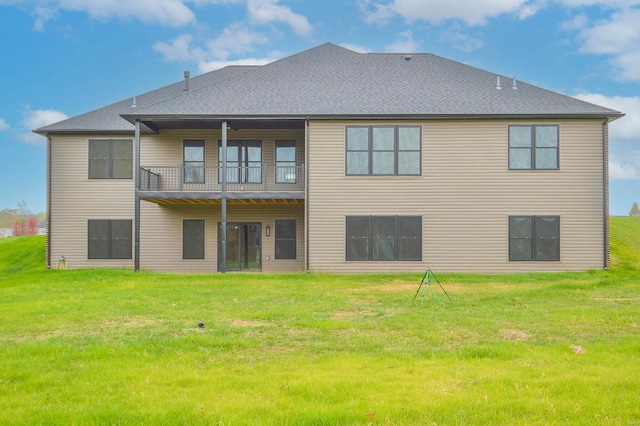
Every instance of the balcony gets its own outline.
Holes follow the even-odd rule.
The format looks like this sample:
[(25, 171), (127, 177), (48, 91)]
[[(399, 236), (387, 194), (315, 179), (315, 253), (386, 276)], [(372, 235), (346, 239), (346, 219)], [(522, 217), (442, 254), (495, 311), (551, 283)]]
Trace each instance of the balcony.
[[(220, 200), (222, 191), (222, 169), (218, 167), (160, 166), (141, 166), (140, 171), (139, 193), (142, 199), (149, 199), (153, 201), (185, 199), (198, 200)], [(227, 199), (247, 200), (252, 199), (304, 199), (304, 166), (263, 166), (227, 166)]]

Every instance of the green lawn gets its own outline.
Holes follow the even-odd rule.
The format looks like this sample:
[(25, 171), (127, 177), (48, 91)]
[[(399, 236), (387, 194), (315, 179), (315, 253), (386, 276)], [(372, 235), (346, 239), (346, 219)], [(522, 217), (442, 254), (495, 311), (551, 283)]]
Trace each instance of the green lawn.
[(166, 275), (118, 270), (61, 271), (44, 269), (44, 239), (36, 236), (0, 241), (0, 424), (137, 425), (209, 424), (220, 425), (271, 424), (329, 425), (504, 424), (640, 424), (640, 218), (612, 218), (612, 270), (580, 273), (501, 275), (437, 274), (452, 302), (435, 286), (444, 307), (428, 293), (423, 306), (412, 301), (420, 281), (420, 275), (231, 274), (221, 275)]

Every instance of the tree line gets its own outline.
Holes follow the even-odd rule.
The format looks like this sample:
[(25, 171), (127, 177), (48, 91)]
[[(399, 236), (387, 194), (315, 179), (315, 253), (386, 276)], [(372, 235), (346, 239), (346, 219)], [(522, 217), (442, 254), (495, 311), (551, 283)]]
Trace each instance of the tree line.
[(19, 202), (17, 208), (13, 209), (8, 208), (0, 211), (0, 228), (9, 228), (13, 230), (13, 236), (33, 235), (38, 234), (39, 223), (46, 219), (46, 215), (44, 212), (38, 213), (34, 213), (29, 210), (25, 201)]

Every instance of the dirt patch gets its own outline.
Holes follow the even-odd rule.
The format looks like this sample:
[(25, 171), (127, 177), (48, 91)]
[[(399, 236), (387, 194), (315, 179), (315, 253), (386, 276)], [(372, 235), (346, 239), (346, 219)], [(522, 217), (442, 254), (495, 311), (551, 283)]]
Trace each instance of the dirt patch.
[(330, 313), (330, 315), (331, 319), (336, 320), (348, 319), (353, 318), (358, 316), (358, 312), (354, 311), (335, 311)]
[(503, 337), (505, 340), (516, 341), (524, 341), (529, 339), (534, 336), (518, 330), (507, 330), (503, 332)]
[(253, 320), (252, 321), (246, 320), (235, 319), (228, 322), (233, 327), (265, 327), (271, 325), (268, 323), (263, 321)]
[(125, 321), (120, 322), (112, 321), (105, 321), (105, 325), (109, 327), (129, 327), (133, 328), (142, 327), (153, 325), (158, 323), (158, 320), (146, 319), (128, 319)]

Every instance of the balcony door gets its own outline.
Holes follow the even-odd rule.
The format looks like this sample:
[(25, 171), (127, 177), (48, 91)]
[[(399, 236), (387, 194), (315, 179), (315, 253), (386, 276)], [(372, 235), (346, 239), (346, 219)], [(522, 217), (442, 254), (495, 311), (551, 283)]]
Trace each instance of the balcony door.
[[(234, 184), (248, 184), (246, 183), (258, 184), (262, 183), (262, 145), (261, 141), (247, 141), (229, 140), (227, 146), (227, 183)], [(222, 147), (220, 141), (219, 148), (219, 167), (222, 168)], [(221, 180), (221, 173), (218, 178)]]
[[(261, 223), (227, 223), (226, 228), (227, 241), (226, 246), (226, 271), (261, 271)], [(218, 241), (219, 253), (221, 253), (221, 243), (220, 238), (221, 232), (221, 224), (219, 224)], [(219, 257), (218, 268), (220, 270), (220, 259)]]

